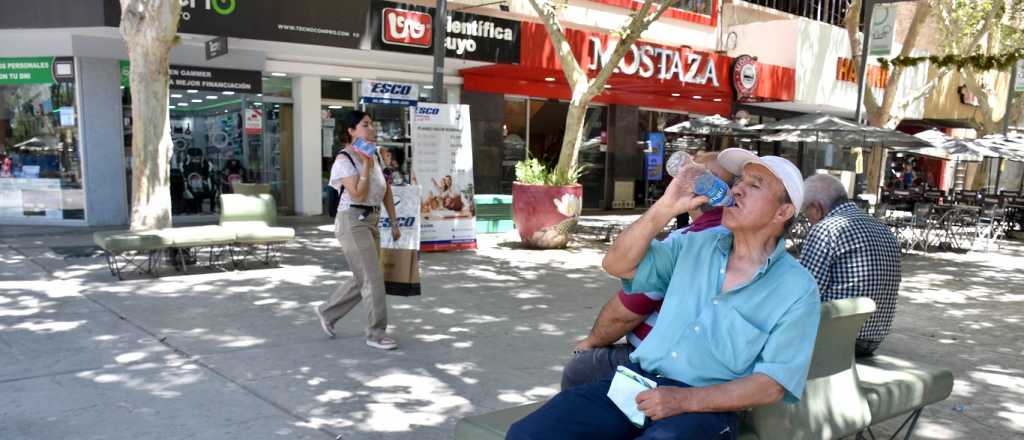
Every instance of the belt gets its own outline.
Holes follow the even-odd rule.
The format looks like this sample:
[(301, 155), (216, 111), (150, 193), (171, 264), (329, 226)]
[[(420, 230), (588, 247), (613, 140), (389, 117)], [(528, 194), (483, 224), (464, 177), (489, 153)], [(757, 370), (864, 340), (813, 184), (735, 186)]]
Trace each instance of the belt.
[(354, 204), (350, 204), (350, 208), (360, 209), (367, 212), (371, 212), (376, 213), (380, 212), (380, 207), (378, 206), (360, 205)]

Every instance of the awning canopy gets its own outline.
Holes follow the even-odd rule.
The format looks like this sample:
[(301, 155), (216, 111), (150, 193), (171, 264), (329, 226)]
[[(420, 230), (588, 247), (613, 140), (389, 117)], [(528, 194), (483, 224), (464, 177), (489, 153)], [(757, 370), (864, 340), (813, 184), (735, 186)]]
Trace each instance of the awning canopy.
[[(716, 89), (670, 80), (661, 81), (615, 75), (610, 79), (604, 91), (592, 100), (596, 103), (626, 105), (653, 108), (708, 115), (721, 114), (731, 114), (733, 97), (729, 89)], [(561, 70), (500, 64), (460, 70), (464, 91), (526, 96), (552, 99), (571, 100), (571, 92)]]

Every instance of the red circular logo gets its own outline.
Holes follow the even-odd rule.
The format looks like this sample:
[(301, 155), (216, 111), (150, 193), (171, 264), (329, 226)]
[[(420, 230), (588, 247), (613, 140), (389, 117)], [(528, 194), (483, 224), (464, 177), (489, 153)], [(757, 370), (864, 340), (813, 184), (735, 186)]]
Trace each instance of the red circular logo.
[(757, 62), (754, 58), (748, 55), (741, 55), (735, 59), (733, 64), (732, 81), (738, 98), (745, 98), (752, 97), (757, 86), (758, 76)]

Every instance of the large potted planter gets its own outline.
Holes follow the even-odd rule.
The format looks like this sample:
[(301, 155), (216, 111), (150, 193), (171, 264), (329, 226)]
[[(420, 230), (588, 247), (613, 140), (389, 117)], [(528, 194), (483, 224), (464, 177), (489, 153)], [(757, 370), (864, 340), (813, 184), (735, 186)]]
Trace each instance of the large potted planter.
[(524, 247), (542, 249), (556, 249), (565, 248), (571, 239), (580, 214), (582, 199), (582, 186), (578, 184), (555, 186), (517, 183), (513, 183), (513, 219)]

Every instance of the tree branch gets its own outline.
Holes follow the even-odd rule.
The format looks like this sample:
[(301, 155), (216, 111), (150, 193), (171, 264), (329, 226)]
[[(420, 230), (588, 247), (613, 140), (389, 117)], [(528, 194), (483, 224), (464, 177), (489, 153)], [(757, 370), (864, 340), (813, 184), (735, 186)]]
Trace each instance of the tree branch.
[(602, 91), (605, 83), (611, 76), (626, 53), (648, 27), (655, 22), (673, 5), (675, 1), (666, 1), (661, 4), (654, 14), (648, 15), (653, 4), (653, 0), (646, 0), (640, 9), (634, 13), (629, 22), (623, 27), (621, 39), (617, 43), (616, 47), (609, 59), (590, 83), (587, 92), (588, 97), (592, 98)]
[[(927, 19), (930, 14), (932, 9), (929, 3), (925, 0), (918, 0), (915, 8), (915, 12), (911, 23), (903, 42), (899, 56), (904, 57), (910, 56), (913, 50), (916, 46), (922, 25)], [(884, 90), (883, 101), (878, 111), (883, 118), (892, 116), (893, 107), (899, 90), (899, 86), (905, 67), (897, 65), (893, 67), (892, 71)]]
[(564, 29), (557, 17), (558, 12), (549, 0), (529, 0), (530, 4), (538, 15), (546, 28), (554, 49), (562, 67), (566, 79), (571, 89), (575, 89), (586, 83), (587, 77), (585, 71), (581, 68), (572, 51), (570, 44), (566, 39)]
[[(855, 83), (859, 88), (861, 78), (864, 78), (861, 72), (860, 61), (863, 54), (860, 53), (861, 47), (861, 42), (858, 38), (860, 24), (859, 22), (860, 12), (863, 2), (862, 0), (852, 0), (847, 12), (844, 22), (847, 31), (851, 52), (851, 60), (857, 80)], [(868, 115), (878, 115), (881, 109), (881, 107), (874, 96), (871, 87), (867, 85), (863, 98), (863, 104)]]

